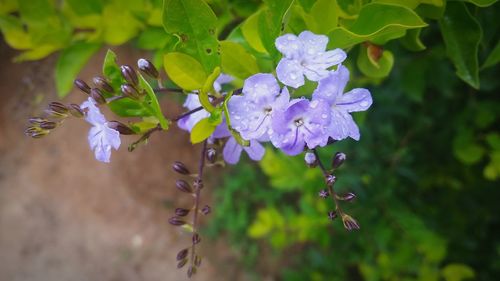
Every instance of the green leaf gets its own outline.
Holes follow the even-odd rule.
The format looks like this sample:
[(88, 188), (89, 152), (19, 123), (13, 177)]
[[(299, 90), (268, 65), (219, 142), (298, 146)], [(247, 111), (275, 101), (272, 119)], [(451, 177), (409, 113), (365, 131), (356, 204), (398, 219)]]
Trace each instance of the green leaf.
[(453, 152), (456, 158), (460, 160), (463, 163), (467, 165), (471, 165), (476, 163), (480, 161), (484, 155), (485, 149), (480, 145), (476, 141), (471, 131), (465, 130), (467, 131), (461, 131), (453, 140)]
[(60, 55), (57, 62), (55, 72), (56, 89), (59, 97), (62, 98), (66, 96), (72, 88), (74, 80), (80, 71), (94, 53), (98, 51), (101, 44), (80, 42), (75, 42), (73, 45), (65, 49)]
[(30, 35), (26, 32), (19, 18), (9, 15), (0, 15), (0, 29), (4, 36), (5, 41), (14, 49), (28, 49), (32, 47)]
[(468, 266), (464, 264), (449, 264), (443, 268), (441, 273), (446, 281), (460, 281), (462, 280), (474, 278), (475, 276), (474, 270)]
[(119, 89), (119, 88), (124, 80), (122, 77), (120, 69), (116, 61), (116, 54), (110, 49), (108, 49), (103, 63), (103, 67), (102, 72), (103, 74), (108, 80), (115, 90)]
[(402, 45), (407, 49), (411, 51), (421, 51), (426, 49), (425, 45), (424, 45), (420, 39), (420, 35), (422, 28), (418, 28), (420, 29), (412, 29), (407, 31), (406, 34), (401, 40)]
[(152, 50), (160, 49), (164, 47), (169, 39), (164, 29), (159, 27), (150, 27), (143, 31), (142, 31), (137, 39), (136, 46), (141, 49)]
[(479, 7), (487, 7), (492, 5), (498, 1), (499, 0), (462, 0), (460, 1), (467, 2), (474, 4)]
[(246, 21), (242, 25), (241, 30), (245, 39), (251, 47), (255, 50), (259, 52), (265, 53), (266, 51), (259, 33), (259, 18), (262, 11), (258, 11), (246, 19)]
[(240, 44), (228, 41), (221, 41), (221, 63), (223, 72), (243, 80), (259, 72), (259, 69), (255, 57), (246, 51)]
[(216, 108), (214, 107), (210, 101), (209, 97), (209, 93), (213, 93), (214, 95), (216, 94), (213, 85), (216, 79), (219, 77), (220, 73), (220, 67), (216, 67), (213, 72), (209, 75), (200, 91), (199, 92), (198, 97), (199, 95), (199, 100), (202, 105), (207, 112), (213, 113)]
[(309, 14), (311, 19), (313, 19), (314, 27), (311, 31), (321, 34), (326, 34), (332, 30), (333, 28), (337, 27), (338, 19), (339, 16), (336, 1), (328, 0), (319, 0), (314, 3), (311, 9)]
[(293, 0), (264, 0), (268, 8), (263, 10), (259, 17), (259, 24), (258, 28), (260, 37), (265, 48), (269, 52), (273, 58), (278, 56), (278, 52), (274, 43), (276, 38), (280, 35), (284, 28), (286, 21), (286, 15), (290, 9), (293, 3)]
[(83, 1), (79, 0), (66, 0), (65, 2), (69, 5), (74, 12), (80, 15), (99, 14), (102, 12), (103, 6), (103, 2), (100, 0), (87, 0)]
[(164, 56), (164, 64), (165, 70), (171, 80), (175, 83), (180, 87), (184, 89), (189, 91), (194, 90), (198, 90), (202, 88), (207, 77), (207, 75), (202, 65), (194, 58), (188, 55), (177, 52), (169, 53)]
[(407, 7), (377, 3), (373, 3), (363, 6), (356, 20), (349, 28), (343, 27), (338, 27), (331, 31), (328, 35), (330, 39), (329, 47), (333, 47), (346, 48), (365, 41), (370, 41), (380, 43), (384, 43), (389, 40), (404, 36), (406, 30), (411, 29), (424, 27), (428, 25), (413, 11)]
[(23, 52), (14, 58), (14, 62), (18, 62), (29, 61), (38, 60), (48, 56), (56, 51), (61, 47), (53, 45), (52, 45), (48, 44), (50, 45), (42, 45), (24, 52)]
[(495, 65), (500, 62), (500, 41), (498, 41), (496, 45), (489, 55), (488, 56), (484, 63), (481, 67), (481, 69), (484, 69)]
[(191, 132), (190, 139), (193, 144), (195, 144), (203, 141), (207, 139), (214, 131), (216, 127), (216, 126), (211, 124), (209, 120), (209, 118), (204, 118), (194, 125), (194, 126)]
[(455, 66), (458, 76), (464, 81), (474, 88), (479, 90), (478, 52), (478, 48), (482, 35), (482, 31), (481, 27), (477, 21), (469, 12), (464, 3), (454, 2), (449, 2), (443, 18), (439, 22), (446, 47), (447, 53)]
[(361, 46), (360, 52), (357, 60), (357, 64), (361, 72), (367, 76), (373, 78), (382, 78), (387, 77), (392, 69), (394, 62), (394, 58), (391, 52), (387, 50), (383, 50), (381, 57), (376, 60), (370, 58), (369, 49), (364, 46)]
[(149, 99), (150, 100), (144, 101), (154, 114), (154, 115), (158, 120), (162, 129), (167, 130), (169, 126), (169, 122), (164, 116), (161, 110), (159, 103), (155, 94), (152, 87), (150, 85), (144, 78), (141, 74), (138, 74), (139, 80), (139, 87), (145, 90)]
[(166, 31), (177, 36), (181, 40), (177, 46), (177, 50), (185, 53), (199, 60), (206, 72), (210, 73), (214, 68), (220, 64), (220, 57), (218, 53), (218, 42), (216, 36), (217, 17), (207, 3), (201, 0), (165, 0), (163, 10), (163, 25)]
[(104, 41), (109, 44), (114, 45), (120, 45), (126, 42), (136, 36), (143, 27), (143, 25), (140, 21), (135, 18), (131, 11), (125, 8), (119, 2), (113, 3), (115, 4), (105, 6), (102, 17), (102, 24)]
[(123, 99), (116, 100), (108, 104), (109, 108), (116, 114), (121, 117), (147, 117), (156, 115), (151, 110), (146, 107), (140, 102), (133, 100), (129, 98), (121, 98)]

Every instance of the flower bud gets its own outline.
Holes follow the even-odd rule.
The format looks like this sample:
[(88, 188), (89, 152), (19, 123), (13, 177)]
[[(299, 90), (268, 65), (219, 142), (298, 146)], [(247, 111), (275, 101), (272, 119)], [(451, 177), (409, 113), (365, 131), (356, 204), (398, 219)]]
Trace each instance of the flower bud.
[(153, 78), (157, 79), (159, 75), (159, 74), (157, 70), (153, 64), (150, 61), (143, 58), (142, 58), (137, 61), (137, 64), (140, 71)]
[(65, 113), (61, 113), (53, 110), (49, 108), (47, 108), (46, 110), (45, 108), (45, 113), (46, 113), (48, 117), (56, 118), (60, 118), (62, 119), (67, 117), (68, 115)]
[(342, 214), (342, 218), (344, 227), (349, 231), (354, 230), (360, 229), (360, 227), (358, 223), (355, 219), (350, 216), (346, 214)]
[(328, 197), (329, 195), (329, 191), (325, 189), (322, 190), (318, 193), (319, 197), (323, 198), (324, 199)]
[(124, 124), (118, 121), (111, 121), (107, 122), (107, 124), (108, 127), (117, 131), (122, 135), (132, 135), (136, 133), (131, 129), (131, 128)]
[(124, 96), (137, 100), (141, 98), (141, 96), (137, 90), (132, 85), (128, 84), (124, 84), (122, 85), (121, 86), (121, 92), (122, 92)]
[(134, 86), (137, 86), (138, 84), (138, 78), (137, 74), (133, 68), (131, 66), (127, 65), (123, 65), (119, 68), (121, 69), (121, 73), (124, 78), (126, 81)]
[(197, 244), (201, 242), (201, 238), (199, 237), (198, 233), (194, 233), (192, 237), (192, 242), (193, 244)]
[(313, 168), (317, 166), (318, 162), (318, 161), (314, 153), (310, 152), (307, 152), (305, 155), (304, 159), (308, 167)]
[(48, 107), (51, 111), (56, 112), (62, 114), (64, 114), (68, 113), (69, 110), (68, 107), (63, 104), (59, 102), (53, 102), (49, 103)]
[(336, 176), (332, 174), (333, 175), (328, 175), (326, 179), (327, 184), (330, 185), (336, 184), (335, 183), (337, 179)]
[(76, 79), (75, 81), (74, 79), (74, 85), (79, 89), (84, 92), (88, 94), (90, 94), (91, 89), (87, 83), (80, 79)]
[(176, 216), (187, 216), (185, 215), (189, 214), (190, 210), (182, 208), (176, 208), (175, 211)]
[(105, 78), (100, 76), (97, 76), (93, 78), (93, 82), (96, 87), (101, 89), (109, 93), (113, 93), (114, 91), (113, 87), (109, 84)]
[(176, 257), (177, 261), (179, 261), (185, 259), (187, 257), (189, 250), (190, 249), (186, 248), (178, 252), (178, 253)]
[(205, 215), (208, 215), (211, 211), (211, 210), (210, 206), (206, 205), (201, 209), (201, 213)]
[(176, 186), (180, 191), (188, 193), (193, 193), (193, 191), (191, 187), (186, 181), (182, 180), (177, 180), (176, 182)]
[(182, 260), (177, 264), (177, 268), (181, 268), (187, 263), (188, 259), (184, 259)]
[(350, 192), (348, 193), (347, 193), (343, 195), (336, 195), (336, 198), (339, 200), (346, 201), (348, 202), (353, 200), (354, 198), (355, 200), (356, 195), (354, 193)]
[(44, 121), (39, 124), (39, 127), (42, 129), (49, 130), (53, 129), (57, 127), (57, 123), (56, 122), (48, 121)]
[(50, 131), (39, 128), (41, 127), (35, 126), (31, 126), (25, 129), (27, 130), (24, 131), (25, 135), (26, 135), (33, 138), (40, 138), (48, 134)]
[(191, 174), (190, 172), (185, 165), (185, 164), (179, 161), (175, 161), (173, 165), (173, 170), (178, 173), (180, 174), (187, 175)]
[(28, 119), (28, 122), (34, 125), (38, 125), (43, 122), (48, 121), (47, 119), (39, 117), (32, 117)]
[(336, 211), (329, 211), (328, 213), (328, 217), (330, 220), (334, 220), (338, 215)]
[(201, 257), (197, 255), (196, 254), (194, 261), (195, 266), (199, 267), (201, 264)]
[(345, 154), (341, 152), (337, 152), (333, 158), (332, 161), (332, 168), (335, 169), (339, 168), (344, 162), (346, 160), (346, 156)]
[(169, 223), (175, 226), (180, 226), (186, 224), (186, 222), (178, 217), (174, 216), (169, 219)]
[(91, 98), (97, 103), (100, 104), (104, 104), (106, 103), (106, 99), (104, 97), (102, 93), (99, 89), (95, 88), (93, 88), (90, 90), (90, 94)]
[(84, 116), (84, 112), (83, 111), (78, 104), (71, 104), (67, 107), (69, 108), (69, 113), (73, 116), (79, 118), (83, 117)]
[(212, 148), (208, 148), (206, 152), (206, 158), (208, 162), (212, 164), (216, 162), (217, 158), (217, 153), (216, 149)]
[(195, 268), (197, 267), (190, 266), (187, 271), (187, 274), (188, 278), (191, 278), (193, 274), (195, 274), (197, 269)]
[(193, 183), (193, 185), (195, 188), (196, 189), (202, 189), (204, 186), (203, 181), (200, 179), (196, 179)]

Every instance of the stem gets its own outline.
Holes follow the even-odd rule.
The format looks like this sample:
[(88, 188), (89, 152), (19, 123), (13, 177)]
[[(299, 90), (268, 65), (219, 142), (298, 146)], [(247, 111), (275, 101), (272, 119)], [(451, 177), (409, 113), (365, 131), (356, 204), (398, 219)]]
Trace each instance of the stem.
[(157, 126), (147, 131), (135, 142), (130, 145), (128, 150), (131, 152), (132, 151), (137, 147), (137, 145), (143, 142), (148, 139), (151, 135), (154, 132), (163, 130), (160, 124), (157, 125)]
[[(201, 189), (203, 185), (203, 170), (205, 163), (205, 157), (207, 145), (207, 139), (203, 143), (198, 168), (198, 175), (196, 179), (197, 183), (195, 187), (196, 188), (195, 193), (195, 202), (193, 216), (193, 237), (198, 234), (198, 219), (200, 200)], [(196, 244), (192, 241), (191, 254), (191, 260), (190, 258), (191, 267), (193, 267), (195, 259)]]
[(328, 178), (330, 174), (322, 162), (316, 149), (313, 149), (313, 152), (318, 162), (318, 167), (322, 170), (326, 184), (333, 201), (335, 205), (335, 210), (340, 214), (338, 215), (342, 216), (343, 212), (338, 201), (336, 193), (333, 186), (335, 184), (329, 184), (328, 182)]
[(106, 103), (109, 103), (114, 101), (119, 100), (126, 97), (127, 96), (122, 95), (120, 96), (113, 96), (109, 98), (106, 99)]
[(182, 113), (182, 114), (178, 116), (173, 118), (172, 121), (174, 121), (174, 122), (179, 120), (190, 115), (203, 109), (203, 107), (201, 106), (198, 107), (184, 113)]
[(168, 92), (182, 93), (185, 92), (181, 89), (173, 88), (156, 88), (152, 90), (157, 93)]

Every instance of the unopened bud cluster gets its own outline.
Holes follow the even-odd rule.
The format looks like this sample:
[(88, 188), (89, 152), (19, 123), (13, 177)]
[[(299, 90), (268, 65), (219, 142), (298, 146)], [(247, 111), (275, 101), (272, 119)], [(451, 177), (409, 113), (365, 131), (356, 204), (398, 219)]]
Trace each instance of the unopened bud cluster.
[(331, 195), (335, 204), (335, 210), (330, 210), (327, 214), (329, 220), (335, 220), (339, 215), (342, 219), (344, 227), (349, 231), (359, 229), (359, 225), (356, 220), (347, 214), (340, 208), (339, 201), (350, 202), (354, 200), (356, 196), (352, 191), (344, 194), (337, 194), (334, 190), (334, 186), (337, 181), (337, 177), (333, 173), (346, 161), (346, 155), (341, 152), (337, 152), (331, 159), (331, 170), (326, 170), (315, 153), (307, 152), (305, 156), (305, 162), (308, 167), (315, 167), (319, 165), (323, 171), (327, 188), (328, 189), (323, 189), (318, 192), (318, 196), (323, 199), (327, 199)]
[(40, 138), (49, 134), (52, 130), (56, 128), (63, 122), (65, 118), (70, 117), (70, 116), (80, 118), (84, 116), (84, 113), (80, 106), (76, 104), (72, 104), (66, 105), (59, 102), (51, 102), (45, 110), (45, 113), (43, 117), (32, 117), (28, 119), (29, 125), (25, 130), (25, 134), (33, 138)]

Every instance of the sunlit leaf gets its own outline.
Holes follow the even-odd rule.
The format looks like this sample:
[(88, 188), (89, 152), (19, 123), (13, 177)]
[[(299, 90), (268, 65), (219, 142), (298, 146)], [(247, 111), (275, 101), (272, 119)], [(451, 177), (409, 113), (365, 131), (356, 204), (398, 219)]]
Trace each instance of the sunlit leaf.
[(198, 90), (202, 88), (204, 84), (207, 77), (203, 67), (197, 60), (190, 56), (182, 53), (175, 52), (173, 53), (169, 53), (164, 56), (164, 64), (165, 70), (169, 77), (175, 83), (182, 88), (186, 90)]
[(425, 27), (427, 24), (412, 10), (402, 6), (391, 5), (379, 3), (372, 3), (364, 6), (360, 12), (358, 17), (354, 23), (348, 27), (338, 27), (331, 31), (328, 35), (330, 39), (329, 46), (332, 47), (346, 48), (364, 41), (371, 41), (380, 44), (388, 40), (404, 36), (406, 30), (416, 28)]
[(218, 47), (218, 42), (216, 36), (216, 30), (217, 20), (216, 16), (210, 7), (203, 0), (165, 0), (163, 10), (163, 25), (166, 31), (177, 36), (181, 40), (177, 46), (178, 51), (188, 54), (198, 60), (201, 64), (206, 72), (210, 73), (214, 68), (220, 64), (220, 57), (217, 51)]
[(221, 41), (221, 60), (222, 68), (223, 72), (229, 74), (233, 76), (241, 79), (245, 79), (254, 74), (258, 73), (259, 71), (255, 57), (249, 53), (239, 44), (233, 42), (227, 41)]
[(190, 137), (191, 143), (195, 144), (203, 141), (207, 139), (214, 131), (216, 127), (216, 126), (211, 124), (209, 120), (209, 118), (205, 118), (196, 123), (195, 125), (192, 129)]

